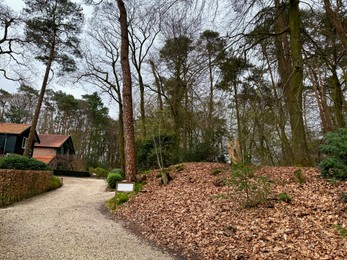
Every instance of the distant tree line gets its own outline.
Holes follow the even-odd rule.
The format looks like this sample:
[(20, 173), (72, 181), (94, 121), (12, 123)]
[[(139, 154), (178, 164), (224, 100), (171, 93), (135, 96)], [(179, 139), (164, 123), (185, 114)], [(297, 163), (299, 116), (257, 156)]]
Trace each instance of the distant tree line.
[[(37, 131), (40, 133), (71, 135), (73, 140), (78, 159), (83, 159), (86, 163), (85, 168), (101, 166), (107, 168), (115, 167), (119, 165), (118, 154), (118, 137), (117, 132), (118, 126), (118, 122), (110, 118), (108, 114), (109, 110), (103, 103), (101, 99), (96, 92), (89, 95), (83, 95), (82, 99), (76, 99), (71, 95), (61, 91), (56, 91), (48, 90), (44, 99), (41, 113), (38, 122)], [(33, 108), (37, 102), (39, 92), (31, 87), (22, 85), (17, 92), (12, 94), (0, 89), (0, 98), (1, 102), (0, 115), (0, 122), (8, 122), (22, 124), (31, 124), (33, 116)]]

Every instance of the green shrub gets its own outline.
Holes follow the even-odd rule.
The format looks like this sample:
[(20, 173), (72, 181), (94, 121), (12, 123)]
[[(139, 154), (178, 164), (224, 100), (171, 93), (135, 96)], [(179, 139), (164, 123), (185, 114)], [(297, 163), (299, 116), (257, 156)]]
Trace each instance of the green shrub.
[(267, 201), (268, 198), (271, 194), (271, 187), (272, 181), (268, 177), (264, 176), (254, 176), (255, 169), (254, 168), (243, 163), (236, 165), (232, 170), (231, 178), (228, 182), (235, 187), (236, 191), (244, 195), (244, 199), (242, 203), (244, 207), (253, 207), (258, 205)]
[(175, 135), (165, 134), (161, 134), (161, 135), (149, 138), (142, 140), (138, 140), (136, 144), (137, 150), (137, 163), (140, 170), (154, 169), (159, 167), (158, 162), (158, 154), (162, 160), (162, 167), (166, 167), (175, 164), (179, 162), (179, 154), (177, 146), (177, 138)]
[(319, 163), (319, 167), (321, 171), (321, 175), (325, 178), (334, 178), (340, 180), (347, 180), (347, 128), (341, 128), (334, 132), (330, 132), (325, 136), (323, 145), (321, 145), (321, 149), (322, 153), (327, 157)]
[(116, 196), (116, 204), (119, 205), (120, 205), (128, 201), (129, 199), (129, 197), (127, 193), (119, 192), (118, 192)]
[(33, 158), (31, 158), (19, 155), (9, 155), (0, 158), (0, 169), (7, 169), (28, 170), (51, 170), (51, 168), (46, 164)]
[(145, 183), (140, 182), (136, 182), (134, 188), (134, 190), (135, 194), (139, 193), (142, 189), (145, 184)]
[(124, 180), (125, 178), (125, 173), (119, 168), (115, 168), (113, 169), (108, 173), (115, 173), (120, 174), (123, 178)]
[(121, 181), (123, 180), (123, 176), (119, 173), (114, 173), (110, 172), (107, 177), (107, 179), (108, 187), (112, 189), (115, 189), (116, 187), (117, 182)]
[(93, 168), (95, 167), (91, 167), (88, 169), (88, 173), (89, 172), (91, 176), (94, 176), (98, 178), (102, 178), (106, 179), (108, 175), (109, 172), (110, 171), (101, 167)]
[(281, 193), (277, 195), (277, 199), (280, 201), (287, 202), (285, 203), (290, 203), (291, 201), (291, 197), (286, 193)]
[(49, 190), (54, 190), (61, 187), (62, 186), (61, 179), (59, 178), (60, 177), (52, 176)]

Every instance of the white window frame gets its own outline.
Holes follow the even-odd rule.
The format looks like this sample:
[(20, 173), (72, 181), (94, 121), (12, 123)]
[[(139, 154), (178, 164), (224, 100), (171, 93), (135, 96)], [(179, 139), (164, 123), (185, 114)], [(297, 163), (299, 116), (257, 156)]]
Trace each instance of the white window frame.
[(27, 137), (23, 137), (22, 141), (22, 145), (21, 148), (24, 149), (25, 149), (27, 140), (28, 138)]

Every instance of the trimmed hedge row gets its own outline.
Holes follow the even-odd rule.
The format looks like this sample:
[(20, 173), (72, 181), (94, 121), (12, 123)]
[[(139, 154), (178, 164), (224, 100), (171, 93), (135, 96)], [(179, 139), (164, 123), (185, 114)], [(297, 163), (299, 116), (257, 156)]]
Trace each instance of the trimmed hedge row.
[(0, 207), (9, 205), (13, 203), (45, 192), (56, 187), (52, 187), (52, 180), (53, 176), (51, 171), (38, 171), (26, 170), (4, 169), (0, 169)]
[(53, 173), (54, 175), (59, 176), (76, 177), (90, 177), (90, 173), (88, 172), (80, 171), (76, 171), (60, 170), (54, 170)]

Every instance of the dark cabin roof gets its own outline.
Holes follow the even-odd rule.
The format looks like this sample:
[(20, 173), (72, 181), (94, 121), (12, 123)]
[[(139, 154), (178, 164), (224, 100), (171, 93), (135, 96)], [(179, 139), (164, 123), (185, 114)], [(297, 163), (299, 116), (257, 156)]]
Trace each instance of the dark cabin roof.
[(16, 134), (18, 135), (22, 133), (31, 127), (31, 125), (29, 124), (22, 124), (4, 123), (0, 123), (0, 133), (9, 134)]
[(40, 143), (35, 143), (35, 147), (55, 148), (59, 148), (62, 147), (65, 142), (68, 142), (68, 144), (72, 149), (74, 154), (74, 148), (71, 137), (70, 135), (63, 135), (45, 134), (41, 134), (39, 135)]
[[(0, 123), (0, 134), (6, 134), (19, 135), (23, 134), (26, 131), (30, 131), (31, 124), (24, 124), (6, 123)], [(35, 132), (35, 136), (34, 141), (36, 142), (40, 142), (40, 140), (36, 131)]]

